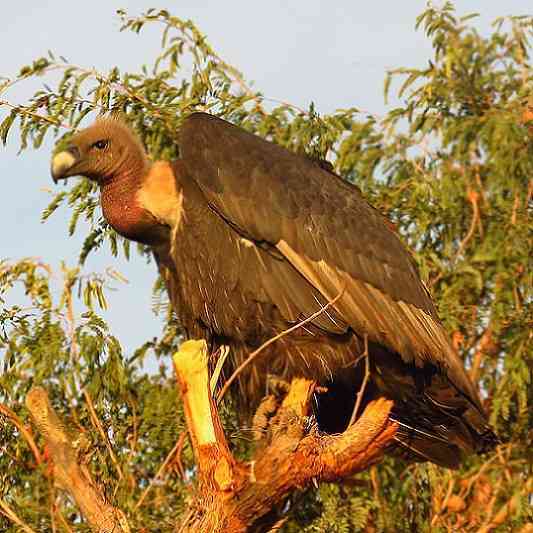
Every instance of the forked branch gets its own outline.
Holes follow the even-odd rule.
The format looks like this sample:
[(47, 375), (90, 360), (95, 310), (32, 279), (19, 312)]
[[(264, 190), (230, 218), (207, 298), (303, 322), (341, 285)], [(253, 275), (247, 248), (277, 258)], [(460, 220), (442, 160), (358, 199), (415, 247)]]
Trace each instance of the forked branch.
[[(279, 523), (279, 518), (272, 511), (284, 503), (290, 494), (321, 481), (335, 481), (364, 470), (381, 460), (398, 427), (388, 418), (393, 403), (382, 398), (368, 404), (357, 421), (340, 435), (323, 435), (309, 417), (310, 403), (316, 384), (306, 379), (293, 379), (282, 402), (270, 395), (258, 411), (263, 415), (253, 418), (260, 427), (256, 433), (265, 436), (258, 441), (255, 455), (250, 462), (239, 461), (233, 456), (225, 436), (209, 380), (207, 347), (205, 341), (187, 341), (174, 357), (175, 369), (183, 401), (187, 425), (197, 464), (198, 480), (197, 493), (179, 527), (179, 531), (202, 533), (258, 531), (258, 524)], [(53, 478), (58, 486), (70, 493), (93, 530), (100, 532), (129, 532), (129, 526), (123, 513), (108, 502), (77, 454), (75, 445), (51, 405), (45, 390), (37, 386), (27, 395), (26, 404), (36, 425), (44, 438), (53, 468)]]
[(394, 437), (397, 427), (388, 417), (393, 403), (381, 398), (369, 404), (356, 422), (340, 435), (324, 435), (314, 426), (309, 424), (310, 400), (316, 384), (308, 380), (296, 379), (291, 383), (288, 394), (271, 417), (267, 428), (262, 428), (267, 436), (259, 444), (260, 448), (252, 461), (246, 463), (237, 461), (230, 452), (209, 386), (207, 347), (204, 341), (187, 341), (173, 358), (183, 400), (188, 428), (197, 463), (200, 481), (196, 498), (182, 522), (180, 531), (211, 532), (231, 531), (236, 533), (256, 530), (257, 523), (266, 516), (293, 491), (301, 490), (318, 481), (334, 481), (367, 469), (382, 459), (385, 449)]

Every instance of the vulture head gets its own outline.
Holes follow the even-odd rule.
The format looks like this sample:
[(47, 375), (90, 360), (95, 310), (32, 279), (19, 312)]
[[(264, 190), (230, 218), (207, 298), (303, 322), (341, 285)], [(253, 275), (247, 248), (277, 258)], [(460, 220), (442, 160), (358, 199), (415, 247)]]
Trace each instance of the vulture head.
[(91, 126), (72, 136), (69, 147), (53, 156), (51, 170), (54, 181), (77, 175), (82, 175), (101, 184), (117, 178), (135, 175), (144, 175), (147, 169), (147, 160), (144, 149), (139, 139), (130, 128), (119, 120), (112, 118), (106, 118), (98, 120)]
[(73, 135), (67, 148), (53, 156), (51, 164), (51, 172), (54, 182), (74, 176), (84, 176), (97, 183), (100, 189), (102, 210), (106, 220), (113, 229), (126, 238), (145, 244), (154, 246), (168, 242), (169, 230), (179, 216), (178, 208), (180, 205), (174, 170), (168, 162), (150, 163), (140, 140), (129, 126), (115, 118), (100, 118), (92, 125)]

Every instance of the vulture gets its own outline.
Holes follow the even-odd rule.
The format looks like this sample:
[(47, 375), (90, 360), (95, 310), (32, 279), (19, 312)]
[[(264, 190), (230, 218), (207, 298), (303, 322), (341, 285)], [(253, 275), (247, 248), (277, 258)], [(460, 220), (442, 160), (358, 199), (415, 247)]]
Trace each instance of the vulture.
[(350, 422), (357, 394), (365, 381), (363, 404), (380, 395), (395, 401), (391, 417), (399, 424), (394, 448), (410, 460), (427, 461), (456, 469), (466, 454), (486, 451), (497, 443), (475, 388), (447, 336), (430, 295), (419, 276), (415, 262), (387, 219), (367, 202), (358, 188), (333, 172), (332, 168), (261, 138), (219, 118), (205, 113), (194, 113), (184, 119), (177, 140), (180, 158), (174, 161), (150, 161), (138, 137), (122, 120), (103, 117), (71, 138), (69, 147), (53, 156), (51, 170), (54, 181), (80, 175), (99, 184), (102, 211), (107, 222), (123, 237), (151, 246), (167, 284), (170, 299), (188, 338), (206, 338), (214, 354), (221, 345), (229, 345), (233, 369), (267, 340), (308, 319), (272, 344), (239, 374), (236, 396), (250, 409), (264, 395), (269, 375), (288, 380), (299, 375), (317, 381), (325, 392), (315, 394), (315, 415), (320, 429), (331, 433), (343, 431)]

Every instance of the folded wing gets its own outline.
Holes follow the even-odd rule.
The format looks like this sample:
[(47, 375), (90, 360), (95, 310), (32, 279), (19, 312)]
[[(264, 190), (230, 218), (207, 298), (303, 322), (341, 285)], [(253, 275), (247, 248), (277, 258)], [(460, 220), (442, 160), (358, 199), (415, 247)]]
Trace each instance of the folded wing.
[[(335, 304), (335, 310), (356, 333), (384, 346), (401, 357), (405, 363), (421, 367), (430, 362), (447, 376), (454, 387), (477, 408), (481, 410), (477, 393), (449, 342), (430, 297), (419, 277), (416, 266), (408, 251), (382, 215), (366, 202), (358, 188), (306, 158), (292, 153), (215, 117), (197, 112), (185, 120), (180, 134), (180, 150), (189, 174), (199, 186), (211, 208), (236, 231), (260, 247), (271, 247), (281, 254), (325, 299), (331, 301), (342, 292)], [(325, 327), (322, 319), (318, 325)]]

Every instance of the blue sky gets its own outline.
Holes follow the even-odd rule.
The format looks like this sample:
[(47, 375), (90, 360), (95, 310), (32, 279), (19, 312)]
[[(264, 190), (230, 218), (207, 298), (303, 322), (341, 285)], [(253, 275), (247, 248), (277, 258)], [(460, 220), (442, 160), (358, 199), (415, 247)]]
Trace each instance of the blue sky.
[[(222, 58), (239, 69), (265, 96), (307, 108), (312, 100), (321, 114), (351, 105), (380, 115), (386, 110), (383, 98), (383, 81), (387, 69), (403, 66), (423, 66), (431, 55), (431, 47), (423, 33), (414, 31), (415, 19), (427, 3), (422, 0), (356, 2), (352, 0), (323, 1), (319, 0), (223, 1), (187, 0), (157, 4), (131, 0), (93, 0), (89, 2), (21, 0), (2, 4), (2, 15), (0, 76), (13, 77), (26, 64), (50, 50), (78, 65), (104, 71), (117, 64), (122, 70), (137, 71), (142, 64), (151, 64), (159, 49), (159, 36), (155, 29), (137, 34), (119, 33), (120, 21), (114, 12), (123, 7), (133, 16), (151, 7), (167, 9), (179, 17), (193, 20)], [(48, 164), (54, 140), (49, 137), (40, 150), (27, 150), (19, 155), (16, 136), (12, 134), (6, 148), (0, 147), (0, 177), (3, 187), (0, 214), (1, 239), (0, 258), (39, 257), (59, 272), (59, 261), (75, 266), (82, 235), (69, 239), (66, 232), (67, 210), (60, 211), (45, 224), (40, 223), (41, 210), (49, 203), (52, 186)], [(105, 314), (114, 332), (128, 351), (160, 332), (161, 324), (151, 315), (151, 289), (156, 275), (155, 268), (134, 255), (130, 261), (116, 260), (106, 251), (100, 251), (87, 262), (86, 270), (102, 272), (111, 265), (130, 281), (109, 296), (110, 310)], [(496, 16), (532, 13), (530, 0), (462, 0), (455, 2), (460, 15), (479, 11), (478, 27), (486, 33)], [(14, 103), (22, 103), (39, 86), (19, 84), (0, 97)], [(0, 106), (0, 121), (7, 110)]]

